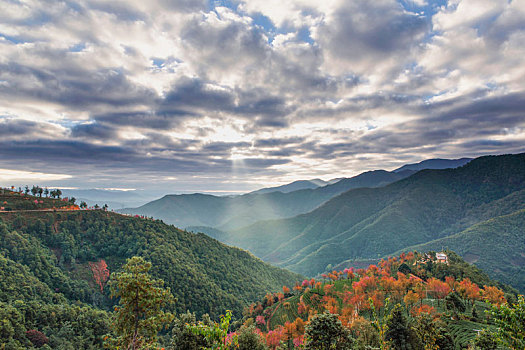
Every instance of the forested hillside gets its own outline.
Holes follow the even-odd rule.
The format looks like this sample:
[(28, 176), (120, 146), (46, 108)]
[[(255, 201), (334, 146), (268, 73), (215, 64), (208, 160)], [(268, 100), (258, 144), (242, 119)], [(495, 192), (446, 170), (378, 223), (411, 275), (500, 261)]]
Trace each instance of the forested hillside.
[[(268, 221), (263, 221), (227, 234), (225, 241), (249, 250), (263, 259), (298, 272), (311, 275), (323, 272), (328, 264), (335, 265), (349, 258), (379, 258), (416, 244), (421, 244), (459, 233), (478, 223), (501, 216), (500, 221), (514, 220), (507, 222), (514, 232), (523, 232), (525, 225), (521, 215), (509, 217), (505, 216), (524, 208), (523, 191), (525, 187), (525, 154), (479, 157), (461, 168), (441, 170), (423, 170), (410, 177), (381, 188), (362, 188), (351, 190), (334, 198), (312, 212), (288, 219)], [(501, 250), (489, 249), (480, 254), (482, 260), (494, 262), (493, 268), (496, 272), (505, 274), (505, 266), (523, 266), (522, 260), (516, 258), (522, 251), (520, 241), (511, 241), (504, 255)], [(490, 236), (503, 241), (502, 232), (498, 230), (490, 232)], [(509, 274), (506, 279), (518, 288), (525, 288), (518, 280), (511, 281)], [(466, 253), (466, 248), (454, 244), (454, 249)], [(477, 243), (483, 246), (484, 235), (479, 235)]]
[[(265, 343), (271, 349), (446, 349), (507, 349), (497, 344), (496, 339), (504, 341), (505, 337), (499, 337), (494, 333), (497, 329), (497, 307), (507, 302), (516, 303), (516, 295), (513, 289), (489, 278), (484, 272), (464, 261), (452, 251), (438, 253), (432, 252), (423, 253), (411, 252), (379, 261), (365, 268), (326, 272), (318, 279), (306, 279), (296, 284), (292, 290), (284, 286), (282, 292), (268, 294), (262, 299), (245, 310), (242, 329), (226, 336), (225, 342), (235, 348), (233, 339), (242, 339), (247, 329), (253, 329), (259, 336), (259, 343)], [(186, 332), (186, 337), (175, 338), (176, 344), (190, 345), (188, 338), (193, 337)], [(264, 349), (261, 345), (249, 349)], [(191, 346), (186, 349), (197, 349)]]

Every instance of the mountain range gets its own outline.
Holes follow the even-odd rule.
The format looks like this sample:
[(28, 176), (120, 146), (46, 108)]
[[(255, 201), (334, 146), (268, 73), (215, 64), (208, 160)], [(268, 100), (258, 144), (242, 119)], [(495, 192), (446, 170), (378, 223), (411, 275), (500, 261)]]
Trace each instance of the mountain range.
[(217, 196), (197, 193), (193, 194), (167, 195), (157, 200), (148, 203), (137, 208), (119, 209), (121, 213), (151, 216), (177, 226), (191, 230), (209, 232), (211, 228), (222, 230), (231, 230), (240, 228), (261, 220), (285, 218), (291, 217), (308, 212), (318, 207), (328, 200), (351, 189), (363, 187), (380, 187), (412, 175), (420, 168), (440, 169), (450, 167), (455, 167), (465, 164), (470, 159), (464, 158), (460, 160), (433, 159), (414, 164), (409, 164), (391, 172), (383, 170), (368, 171), (350, 178), (340, 178), (324, 181), (319, 179), (309, 180), (299, 180), (286, 185), (261, 189), (247, 194), (235, 196)]
[(285, 219), (261, 221), (240, 229), (221, 233), (217, 238), (227, 243), (249, 250), (264, 260), (306, 275), (315, 275), (324, 271), (328, 265), (336, 265), (351, 258), (381, 258), (407, 249), (450, 248), (478, 265), (486, 267), (489, 274), (495, 276), (522, 290), (525, 286), (523, 282), (525, 261), (523, 251), (525, 222), (522, 210), (525, 209), (525, 154), (480, 157), (459, 168), (440, 170), (424, 170), (404, 179), (379, 188), (361, 188), (353, 189), (333, 198), (311, 212)]

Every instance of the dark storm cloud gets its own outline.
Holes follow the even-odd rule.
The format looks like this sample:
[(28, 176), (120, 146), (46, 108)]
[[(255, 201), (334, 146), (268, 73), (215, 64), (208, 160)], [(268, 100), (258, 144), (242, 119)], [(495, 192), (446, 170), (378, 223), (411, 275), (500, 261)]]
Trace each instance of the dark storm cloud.
[(265, 169), (272, 166), (277, 165), (281, 165), (285, 164), (290, 163), (290, 160), (281, 158), (245, 158), (247, 159), (243, 159), (243, 163), (249, 168), (251, 167), (257, 169)]
[[(125, 73), (121, 70), (108, 69), (93, 71), (86, 70), (80, 67), (75, 70), (71, 69), (67, 70), (57, 66), (53, 70), (36, 68), (11, 62), (7, 64), (0, 64), (0, 80), (8, 81), (9, 85), (0, 85), (0, 95), (11, 96), (15, 99), (31, 99), (57, 103), (74, 109), (95, 107), (97, 105), (103, 105), (115, 107), (130, 106), (144, 104), (151, 104), (157, 97), (153, 90), (134, 84), (128, 80)], [(27, 84), (30, 80), (33, 84)]]
[(17, 136), (27, 136), (37, 131), (38, 125), (37, 123), (30, 121), (24, 120), (4, 119), (0, 118), (0, 136), (4, 137), (16, 135)]
[[(44, 171), (56, 171), (62, 168), (75, 169), (75, 172), (89, 171), (122, 170), (132, 171), (136, 173), (144, 173), (169, 174), (178, 173), (195, 174), (212, 172), (230, 173), (234, 162), (226, 157), (216, 159), (214, 152), (220, 155), (229, 154), (229, 149), (242, 144), (212, 145), (212, 152), (201, 151), (195, 152), (182, 148), (189, 145), (180, 144), (173, 150), (163, 147), (158, 149), (158, 154), (154, 152), (155, 148), (140, 149), (134, 147), (138, 143), (130, 143), (125, 146), (100, 146), (88, 142), (72, 141), (52, 141), (39, 140), (33, 141), (0, 142), (0, 156), (5, 164), (12, 165), (29, 161), (33, 167), (37, 166)], [(251, 158), (243, 160), (243, 164), (255, 172), (260, 171), (277, 164), (284, 164), (290, 161), (282, 158), (274, 159), (264, 159)], [(39, 158), (34, 158), (37, 153)]]
[[(450, 105), (450, 103), (430, 105), (421, 105), (421, 111), (424, 116), (413, 121), (409, 124), (400, 124), (384, 130), (375, 131), (361, 138), (360, 142), (374, 144), (381, 151), (385, 152), (389, 149), (404, 149), (443, 144), (464, 139), (464, 146), (487, 145), (496, 146), (500, 141), (489, 140), (491, 137), (502, 136), (510, 132), (515, 128), (525, 128), (525, 112), (523, 108), (525, 104), (525, 93), (516, 93), (503, 96), (491, 97), (473, 101), (458, 99), (455, 104)], [(500, 144), (505, 147), (513, 143), (506, 141)]]
[[(131, 7), (125, 3), (101, 1), (91, 1), (86, 4), (90, 9), (108, 13), (116, 16), (118, 20), (127, 21), (143, 21), (147, 20), (147, 14), (142, 12), (137, 9)], [(88, 12), (80, 10), (80, 6), (76, 6), (81, 12)]]
[(63, 130), (54, 124), (38, 122), (20, 119), (6, 118), (0, 117), (0, 138), (4, 140), (13, 139), (11, 140), (28, 139), (32, 140), (44, 138), (55, 138), (63, 135)]
[(163, 9), (173, 10), (177, 11), (190, 12), (202, 10), (206, 9), (208, 6), (208, 0), (160, 0), (159, 3)]
[(286, 116), (290, 114), (296, 107), (287, 106), (284, 98), (275, 96), (267, 96), (267, 91), (248, 91), (250, 92), (240, 94), (240, 102), (238, 106), (235, 106), (232, 112), (240, 115), (251, 116), (258, 116), (255, 120), (255, 126), (270, 127), (277, 128), (282, 127), (286, 127), (288, 123)]
[(250, 143), (246, 142), (212, 142), (206, 144), (202, 147), (202, 151), (208, 154), (215, 154), (217, 153), (222, 154), (229, 153), (234, 148), (241, 148), (239, 149), (250, 147), (251, 145)]
[(222, 110), (229, 111), (233, 109), (234, 103), (234, 96), (232, 91), (225, 90), (207, 89), (204, 82), (200, 79), (196, 78), (183, 78), (178, 82), (166, 96), (160, 106), (166, 106), (181, 107), (185, 106), (196, 107), (212, 110)]
[[(453, 121), (461, 122), (464, 126), (473, 125), (491, 127), (489, 126), (506, 127), (523, 123), (525, 119), (525, 92), (520, 92), (501, 96), (487, 97), (473, 101), (469, 99), (457, 99), (456, 102), (460, 106), (454, 106), (448, 110), (441, 113), (434, 117), (428, 118), (427, 122), (444, 123)], [(434, 108), (440, 108), (439, 104)], [(497, 124), (493, 122), (497, 120)]]
[(200, 79), (194, 78), (184, 78), (179, 81), (165, 97), (160, 104), (159, 109), (178, 108), (192, 108), (227, 113), (246, 117), (259, 116), (255, 120), (256, 125), (269, 126), (284, 126), (288, 123), (283, 118), (294, 110), (286, 105), (286, 100), (281, 97), (269, 95), (267, 91), (259, 89), (255, 89), (243, 91), (210, 86)]
[(415, 110), (421, 110), (421, 96), (403, 94), (390, 91), (380, 91), (375, 93), (364, 95), (360, 95), (343, 100), (342, 105), (335, 108), (313, 108), (299, 112), (299, 117), (312, 117), (321, 118), (325, 117), (329, 118), (334, 117), (338, 117), (350, 113), (356, 113), (366, 111), (372, 111), (378, 109), (399, 109), (407, 112), (411, 112)]
[(104, 140), (115, 139), (116, 133), (113, 128), (106, 125), (102, 125), (98, 123), (90, 123), (88, 124), (80, 124), (75, 126), (71, 128), (71, 136), (75, 138), (79, 138), (98, 139)]
[(171, 109), (160, 109), (147, 112), (121, 112), (109, 113), (92, 116), (93, 119), (99, 122), (116, 126), (133, 126), (139, 128), (161, 129), (168, 130), (180, 124), (183, 119), (192, 117), (196, 117), (200, 116), (196, 113), (183, 110)]

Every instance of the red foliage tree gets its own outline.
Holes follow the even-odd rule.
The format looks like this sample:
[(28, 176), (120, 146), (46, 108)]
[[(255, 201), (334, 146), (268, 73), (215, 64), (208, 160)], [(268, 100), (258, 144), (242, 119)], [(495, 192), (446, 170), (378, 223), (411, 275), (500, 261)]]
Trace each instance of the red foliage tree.
[(102, 292), (105, 285), (109, 278), (110, 274), (110, 273), (107, 267), (107, 263), (102, 259), (98, 262), (89, 262), (89, 266), (93, 274), (94, 279), (97, 284), (100, 288), (101, 292)]
[(29, 330), (26, 332), (26, 336), (31, 342), (35, 347), (39, 348), (43, 346), (49, 342), (48, 338), (41, 332), (33, 329), (34, 330)]

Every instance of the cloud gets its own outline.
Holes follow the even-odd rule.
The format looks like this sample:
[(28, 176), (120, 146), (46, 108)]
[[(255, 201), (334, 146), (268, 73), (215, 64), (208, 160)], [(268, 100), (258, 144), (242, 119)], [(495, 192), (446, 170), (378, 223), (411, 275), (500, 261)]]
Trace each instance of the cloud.
[(18, 170), (6, 169), (0, 169), (0, 176), (4, 182), (21, 182), (28, 181), (26, 182), (43, 181), (52, 181), (63, 180), (71, 178), (71, 176), (66, 174), (57, 174), (36, 172), (22, 171)]
[(0, 93), (2, 97), (22, 101), (39, 101), (43, 103), (53, 103), (74, 109), (95, 109), (107, 106), (118, 107), (148, 104), (156, 98), (155, 92), (150, 89), (140, 86), (131, 82), (122, 71), (111, 69), (96, 71), (83, 70), (79, 67), (75, 70), (65, 71), (56, 66), (54, 70), (40, 69), (11, 62), (7, 64), (0, 64), (0, 79), (7, 83), (0, 85)]
[(22, 138), (29, 140), (42, 139), (42, 138), (53, 139), (57, 137), (65, 136), (65, 129), (55, 124), (31, 121), (29, 120), (0, 117), (0, 136), (4, 141), (9, 139), (16, 140)]
[(0, 168), (55, 174), (71, 174), (64, 182), (74, 187), (101, 182), (100, 187), (113, 187), (114, 181), (139, 189), (141, 180), (157, 187), (156, 177), (177, 178), (176, 185), (196, 187), (202, 183), (215, 188), (240, 180), (246, 187), (299, 178), (346, 176), (365, 170), (400, 165), (398, 160), (413, 162), (427, 158), (471, 156), (522, 151), (525, 138), (525, 84), (525, 8), (522, 1), (488, 0), (429, 1), (257, 0), (213, 3), (208, 1), (136, 1), (3, 2), (0, 21)]
[(115, 130), (107, 126), (102, 125), (97, 123), (87, 123), (85, 124), (78, 124), (71, 128), (71, 133), (72, 137), (77, 138), (97, 139), (106, 140), (112, 139), (116, 137), (116, 133)]
[(361, 0), (352, 2), (340, 1), (338, 6), (314, 32), (314, 37), (325, 50), (328, 64), (334, 66), (325, 68), (338, 72), (347, 71), (359, 74), (375, 69), (383, 65), (389, 66), (403, 67), (411, 55), (411, 50), (418, 45), (428, 29), (427, 20), (419, 14), (408, 12), (396, 1), (392, 0), (367, 1)]

